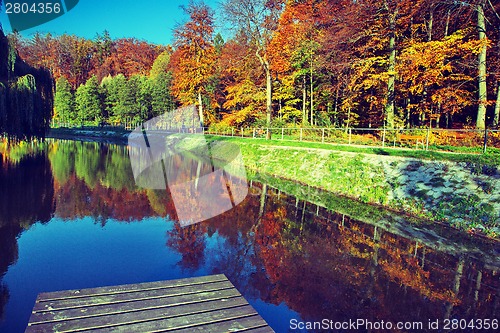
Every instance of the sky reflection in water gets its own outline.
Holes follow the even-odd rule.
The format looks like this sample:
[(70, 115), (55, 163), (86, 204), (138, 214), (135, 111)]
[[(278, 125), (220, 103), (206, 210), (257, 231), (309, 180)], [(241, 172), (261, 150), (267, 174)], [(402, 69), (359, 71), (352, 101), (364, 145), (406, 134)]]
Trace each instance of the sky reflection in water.
[[(419, 240), (400, 237), (370, 224), (313, 204), (259, 183), (251, 182), (250, 195), (234, 209), (207, 221), (182, 229), (176, 221), (175, 210), (167, 191), (138, 189), (134, 184), (125, 146), (65, 141), (51, 141), (35, 154), (10, 152), (10, 156), (23, 156), (16, 159), (0, 159), (0, 278), (0, 310), (4, 319), (0, 322), (0, 332), (23, 332), (38, 292), (163, 280), (219, 273), (224, 273), (277, 332), (288, 332), (289, 320), (320, 320), (324, 318), (339, 321), (362, 318), (395, 322), (400, 320), (425, 321), (437, 318), (498, 318), (498, 262), (461, 257), (444, 249), (421, 244)], [(187, 162), (180, 156), (179, 163)], [(378, 213), (373, 211), (374, 220)]]

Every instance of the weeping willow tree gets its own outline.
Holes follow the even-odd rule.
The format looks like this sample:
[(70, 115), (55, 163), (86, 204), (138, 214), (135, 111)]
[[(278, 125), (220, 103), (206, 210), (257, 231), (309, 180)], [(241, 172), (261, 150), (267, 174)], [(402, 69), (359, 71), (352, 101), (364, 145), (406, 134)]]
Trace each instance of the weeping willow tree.
[(13, 47), (0, 29), (0, 137), (6, 137), (9, 141), (28, 140), (34, 138), (44, 138), (46, 132), (49, 128), (52, 116), (53, 104), (53, 80), (49, 71), (45, 69), (36, 69), (29, 66), (17, 56), (17, 51)]
[(7, 120), (7, 112), (6, 108), (7, 104), (7, 93), (8, 91), (6, 86), (1, 82), (0, 83), (0, 133), (3, 133), (5, 129), (5, 125)]

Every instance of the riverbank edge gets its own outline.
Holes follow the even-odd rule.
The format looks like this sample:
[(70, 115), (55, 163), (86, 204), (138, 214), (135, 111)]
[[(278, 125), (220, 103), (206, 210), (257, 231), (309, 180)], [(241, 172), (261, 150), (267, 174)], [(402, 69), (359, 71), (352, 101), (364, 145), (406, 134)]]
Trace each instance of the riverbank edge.
[[(188, 150), (195, 153), (200, 143), (199, 139), (205, 139), (208, 143), (232, 142), (239, 147), (245, 167), (254, 174), (259, 174), (296, 182), (348, 198), (354, 201), (372, 205), (445, 226), (484, 238), (498, 240), (500, 232), (497, 227), (483, 226), (480, 219), (491, 218), (492, 213), (500, 211), (496, 206), (490, 206), (485, 198), (481, 201), (476, 194), (463, 196), (454, 195), (449, 205), (439, 205), (439, 200), (444, 194), (446, 199), (450, 199), (450, 194), (456, 193), (456, 188), (464, 184), (452, 179), (455, 183), (448, 181), (458, 172), (460, 176), (482, 178), (485, 183), (491, 175), (479, 175), (477, 171), (482, 171), (480, 166), (447, 161), (430, 161), (413, 158), (367, 154), (323, 149), (261, 145), (259, 141), (213, 136), (193, 136), (180, 134), (169, 137), (175, 139), (175, 148), (179, 150)], [(130, 131), (122, 131), (74, 129), (54, 129), (49, 134), (49, 138), (100, 141), (122, 144), (126, 144)], [(494, 170), (492, 179), (499, 183), (487, 186), (496, 193), (500, 187), (500, 170)], [(436, 192), (436, 187), (426, 183), (424, 177), (442, 185), (440, 190)], [(478, 193), (485, 190), (479, 187), (467, 190)], [(500, 193), (498, 193), (495, 204), (500, 208)], [(410, 183), (416, 188), (409, 188), (406, 183)], [(471, 216), (463, 216), (464, 210)], [(446, 173), (454, 175), (443, 176)]]
[(48, 131), (46, 138), (55, 139), (70, 140), (93, 141), (106, 142), (110, 143), (123, 144), (127, 144), (129, 134), (133, 131), (123, 129), (123, 130), (110, 129), (102, 128), (97, 129), (75, 128), (53, 128)]
[[(430, 160), (340, 151), (323, 149), (261, 145), (258, 141), (209, 136), (204, 137), (216, 149), (219, 156), (234, 156), (234, 148), (224, 148), (220, 143), (234, 143), (239, 147), (245, 167), (258, 173), (289, 180), (317, 188), (364, 203), (386, 208), (410, 216), (444, 225), (483, 237), (498, 239), (500, 232), (498, 227), (500, 207), (500, 168), (483, 167), (472, 163)], [(175, 147), (179, 150), (189, 151), (202, 155), (202, 151), (196, 152), (201, 136), (196, 139), (187, 137), (175, 139)]]

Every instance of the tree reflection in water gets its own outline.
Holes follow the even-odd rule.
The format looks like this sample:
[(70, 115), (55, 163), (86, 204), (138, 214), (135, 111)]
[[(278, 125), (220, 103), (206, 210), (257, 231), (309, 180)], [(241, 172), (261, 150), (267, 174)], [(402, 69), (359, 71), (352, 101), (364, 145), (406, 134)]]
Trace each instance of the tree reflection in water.
[(54, 193), (52, 173), (49, 162), (41, 151), (27, 151), (24, 156), (19, 156), (14, 160), (8, 160), (4, 155), (0, 156), (0, 199), (0, 319), (4, 312), (4, 308), (9, 299), (9, 291), (6, 285), (2, 285), (2, 279), (8, 268), (18, 260), (18, 248), (17, 239), (21, 232), (36, 222), (48, 222), (52, 216), (54, 209)]
[[(417, 321), (438, 318), (498, 318), (499, 288), (498, 261), (474, 259), (465, 253), (454, 252), (420, 239), (398, 235), (370, 221), (362, 222), (335, 212), (335, 207), (323, 208), (265, 185), (252, 182), (248, 197), (235, 208), (207, 221), (182, 228), (176, 222), (166, 236), (166, 246), (182, 256), (178, 264), (188, 277), (200, 269), (209, 273), (225, 273), (247, 299), (259, 299), (269, 304), (285, 304), (306, 320), (319, 320), (326, 318), (337, 321), (361, 318), (372, 320)], [(167, 191), (139, 189), (135, 186), (126, 147), (93, 143), (54, 141), (48, 144), (45, 151), (13, 163), (0, 159), (0, 263), (0, 277), (17, 259), (17, 236), (37, 221), (47, 222), (53, 215), (69, 220), (90, 215), (103, 224), (111, 218), (122, 222), (139, 221), (151, 215), (175, 219), (175, 208)], [(0, 286), (0, 312), (8, 299), (8, 289)], [(199, 162), (180, 158), (172, 163), (190, 164), (194, 171), (200, 168)], [(188, 199), (185, 204), (194, 204)]]
[[(216, 234), (217, 246), (205, 250), (208, 263), (214, 273), (225, 273), (245, 295), (278, 305), (283, 302), (309, 320), (318, 320), (325, 318), (341, 321), (357, 318), (364, 318), (372, 320), (415, 321), (438, 318), (495, 318), (498, 314), (498, 267), (472, 259), (445, 253), (421, 244), (417, 240), (401, 237), (374, 226), (351, 219), (347, 216), (315, 207), (309, 212), (311, 204), (281, 193), (279, 199), (275, 190), (268, 190), (264, 206), (261, 195), (251, 195), (237, 208), (205, 223), (193, 226), (202, 237), (216, 237), (204, 234), (207, 229), (211, 235)], [(186, 246), (173, 247), (183, 255), (192, 255), (193, 250)], [(251, 192), (261, 191), (258, 184)], [(192, 238), (187, 238), (185, 245), (192, 243)], [(196, 252), (201, 257), (201, 249), (196, 246)], [(196, 231), (190, 230), (188, 234), (193, 235)]]

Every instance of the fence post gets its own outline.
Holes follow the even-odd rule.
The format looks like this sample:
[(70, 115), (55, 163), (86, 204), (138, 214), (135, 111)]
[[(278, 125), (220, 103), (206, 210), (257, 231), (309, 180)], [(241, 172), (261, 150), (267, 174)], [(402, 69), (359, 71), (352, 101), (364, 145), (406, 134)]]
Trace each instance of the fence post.
[(234, 136), (234, 128), (231, 128), (232, 133), (231, 136)]
[(352, 138), (352, 130), (353, 129), (349, 128), (349, 146), (351, 144)]
[(284, 128), (282, 128), (281, 131), (281, 139), (283, 142), (284, 138)]
[(385, 142), (386, 130), (385, 125), (383, 129), (382, 143), (382, 147), (385, 147)]
[(483, 154), (485, 154), (487, 150), (487, 146), (488, 134), (488, 130), (486, 124), (485, 126), (484, 137), (483, 150)]
[(302, 127), (300, 130), (300, 141), (302, 141), (303, 131)]
[(269, 138), (269, 129), (267, 126), (266, 131), (266, 139)]
[(324, 143), (325, 134), (325, 130), (323, 127), (322, 132), (322, 143)]
[(256, 136), (256, 131), (254, 127), (253, 129), (253, 138), (257, 137)]

